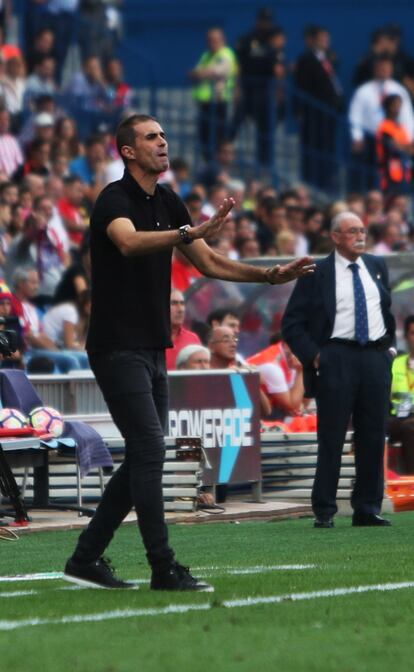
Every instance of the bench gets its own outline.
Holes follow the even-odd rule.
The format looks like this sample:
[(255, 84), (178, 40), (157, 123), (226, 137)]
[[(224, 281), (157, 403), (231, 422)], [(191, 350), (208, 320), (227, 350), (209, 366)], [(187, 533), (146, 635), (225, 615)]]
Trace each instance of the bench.
[[(196, 507), (203, 466), (205, 461), (200, 439), (196, 437), (166, 437), (166, 443), (167, 447), (162, 479), (163, 487), (164, 507), (166, 511), (194, 511)], [(53, 505), (53, 499), (63, 503), (77, 501), (79, 508), (88, 503), (98, 503), (106, 483), (112, 474), (99, 467), (85, 477), (81, 478), (78, 464), (70, 457), (58, 456), (54, 451), (50, 451), (48, 456), (49, 480), (49, 500)], [(124, 440), (119, 436), (103, 437), (113, 457), (115, 470), (124, 459)], [(29, 501), (33, 496), (34, 479), (33, 473), (25, 474), (25, 469), (21, 468), (14, 471), (18, 484), (25, 486), (24, 495)]]

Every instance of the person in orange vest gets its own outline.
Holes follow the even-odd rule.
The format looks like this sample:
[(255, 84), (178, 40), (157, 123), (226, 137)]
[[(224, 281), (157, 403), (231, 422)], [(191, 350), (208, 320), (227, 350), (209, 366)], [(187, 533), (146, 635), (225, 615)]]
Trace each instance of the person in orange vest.
[(407, 128), (398, 121), (402, 104), (402, 97), (396, 93), (385, 97), (382, 105), (386, 116), (377, 129), (376, 139), (377, 155), (381, 179), (381, 189), (388, 195), (406, 192), (412, 179), (412, 157), (414, 153), (414, 147), (413, 140)]

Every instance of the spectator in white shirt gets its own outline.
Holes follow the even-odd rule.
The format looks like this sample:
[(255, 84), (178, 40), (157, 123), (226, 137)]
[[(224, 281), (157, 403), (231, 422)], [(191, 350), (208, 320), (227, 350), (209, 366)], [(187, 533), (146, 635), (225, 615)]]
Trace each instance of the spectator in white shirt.
[(50, 360), (52, 371), (59, 373), (66, 373), (71, 370), (76, 370), (80, 368), (78, 353), (73, 354), (59, 349), (52, 339), (44, 331), (42, 322), (34, 301), (38, 294), (40, 285), (38, 271), (33, 267), (17, 267), (13, 275), (13, 287), (14, 295), (20, 306), (20, 321), (23, 331), (23, 337), (26, 348), (25, 359), (28, 365), (40, 357)]
[(0, 172), (4, 172), (9, 177), (13, 176), (17, 169), (22, 165), (24, 161), (20, 146), (17, 140), (10, 132), (10, 114), (8, 110), (4, 108), (0, 108)]
[(79, 297), (77, 305), (72, 302), (62, 303), (52, 306), (45, 315), (43, 323), (45, 333), (49, 338), (61, 352), (69, 354), (77, 360), (78, 364), (77, 369), (89, 369), (89, 362), (87, 354), (84, 349), (83, 336), (80, 332), (84, 316), (81, 312), (81, 306), (85, 306), (89, 297), (83, 296), (83, 294), (89, 295), (89, 290), (85, 290)]
[(396, 94), (400, 96), (402, 101), (401, 109), (398, 121), (406, 128), (410, 137), (414, 139), (414, 113), (409, 94), (405, 87), (392, 78), (394, 69), (392, 58), (384, 54), (376, 60), (374, 66), (374, 78), (358, 87), (351, 100), (349, 111), (349, 118), (352, 143), (352, 149), (355, 159), (361, 166), (363, 183), (357, 181), (353, 183), (352, 188), (358, 191), (363, 187), (375, 188), (377, 181), (376, 170), (375, 135), (378, 127), (384, 116), (383, 102), (385, 97), (391, 94)]

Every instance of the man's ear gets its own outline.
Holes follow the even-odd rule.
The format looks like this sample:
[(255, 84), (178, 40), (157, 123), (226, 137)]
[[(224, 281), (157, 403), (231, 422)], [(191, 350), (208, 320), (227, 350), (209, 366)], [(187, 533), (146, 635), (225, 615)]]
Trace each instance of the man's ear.
[(336, 245), (339, 241), (339, 236), (337, 231), (331, 231), (330, 235), (332, 240)]
[(135, 153), (134, 149), (131, 146), (125, 145), (121, 147), (121, 155), (126, 159), (131, 160), (135, 159)]

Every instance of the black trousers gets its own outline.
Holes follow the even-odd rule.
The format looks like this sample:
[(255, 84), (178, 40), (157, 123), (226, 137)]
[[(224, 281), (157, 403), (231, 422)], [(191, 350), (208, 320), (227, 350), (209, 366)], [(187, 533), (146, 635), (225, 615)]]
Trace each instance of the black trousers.
[(90, 364), (114, 421), (125, 440), (125, 459), (107, 485), (100, 503), (89, 525), (81, 534), (73, 558), (79, 562), (92, 562), (100, 557), (110, 542), (116, 530), (134, 505), (137, 514), (138, 522), (150, 566), (161, 570), (169, 565), (173, 558), (173, 552), (168, 543), (168, 531), (165, 523), (162, 488), (162, 473), (165, 454), (164, 431), (167, 419), (168, 401), (168, 386), (164, 351), (158, 350), (121, 351), (89, 354)]
[(316, 397), (318, 417), (318, 453), (316, 473), (312, 494), (312, 507), (317, 516), (332, 516), (337, 512), (336, 498), (341, 462), (341, 457), (346, 431), (352, 418), (354, 432), (356, 477), (351, 499), (352, 508), (358, 513), (379, 514), (382, 505), (384, 482), (384, 469), (383, 462), (386, 426), (388, 420), (391, 376), (391, 355), (386, 351), (332, 342), (321, 348), (320, 368), (316, 386)]
[(337, 172), (336, 157), (336, 119), (333, 113), (303, 105), (300, 127), (302, 170), (302, 178), (307, 182), (321, 189), (328, 189), (334, 186), (333, 181), (334, 177)]
[(228, 104), (225, 102), (213, 102), (211, 103), (200, 103), (198, 113), (198, 130), (200, 146), (204, 159), (210, 161), (216, 158), (218, 146), (227, 139), (227, 114)]
[(247, 118), (251, 118), (254, 122), (256, 127), (256, 160), (261, 166), (270, 167), (274, 159), (274, 151), (273, 151), (276, 120), (275, 89), (274, 91), (272, 80), (263, 84), (253, 80), (252, 85), (242, 85), (241, 93), (241, 97), (235, 108), (230, 133), (231, 140), (234, 140), (242, 124)]

